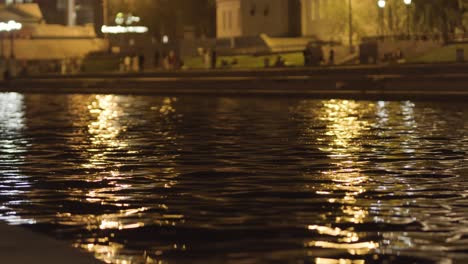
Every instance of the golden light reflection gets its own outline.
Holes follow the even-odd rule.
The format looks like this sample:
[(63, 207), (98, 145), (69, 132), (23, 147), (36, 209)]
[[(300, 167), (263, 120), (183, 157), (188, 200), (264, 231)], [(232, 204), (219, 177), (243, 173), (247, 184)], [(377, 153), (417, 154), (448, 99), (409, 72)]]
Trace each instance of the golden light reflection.
[(354, 101), (340, 100), (330, 100), (323, 103), (322, 115), (319, 119), (328, 123), (326, 135), (332, 138), (332, 142), (330, 142), (328, 148), (322, 148), (323, 151), (330, 152), (330, 155), (339, 157), (351, 155), (355, 151), (359, 150), (360, 144), (356, 140), (361, 135), (364, 130), (369, 130), (369, 124), (366, 120), (361, 120), (360, 115), (366, 114), (362, 112), (365, 111), (359, 103)]
[(338, 259), (320, 258), (315, 258), (315, 263), (318, 264), (365, 264), (365, 260), (358, 260), (342, 259)]
[[(331, 223), (352, 223), (357, 224), (365, 222), (369, 211), (359, 202), (359, 196), (366, 192), (365, 183), (369, 180), (368, 176), (362, 173), (362, 168), (365, 164), (359, 160), (359, 153), (362, 149), (362, 135), (371, 128), (371, 124), (363, 117), (375, 110), (375, 104), (344, 100), (330, 100), (322, 102), (322, 106), (317, 112), (319, 120), (325, 124), (326, 132), (317, 139), (325, 145), (319, 149), (327, 154), (336, 169), (322, 171), (322, 177), (331, 180), (331, 184), (327, 183), (319, 187), (314, 187), (315, 194), (334, 197), (326, 199), (330, 203), (339, 205), (342, 213), (335, 216)], [(329, 226), (309, 225), (308, 229), (322, 235), (334, 237), (336, 242), (324, 241), (310, 241), (305, 243), (305, 247), (314, 247), (345, 250), (350, 254), (355, 255), (366, 254), (380, 246), (372, 241), (363, 241), (359, 234), (351, 229), (347, 230)], [(355, 263), (350, 260), (318, 259), (322, 263)], [(343, 194), (343, 197), (335, 197), (339, 194)], [(325, 220), (330, 216), (324, 215)]]
[(122, 256), (120, 252), (124, 249), (124, 245), (117, 243), (109, 243), (106, 245), (95, 243), (78, 243), (73, 246), (78, 248), (82, 248), (84, 250), (90, 252), (94, 252), (98, 256), (100, 260), (106, 263), (121, 264), (127, 263), (126, 264), (134, 263), (131, 257)]
[[(160, 188), (171, 188), (178, 183), (175, 160), (178, 156), (171, 151), (177, 144), (178, 137), (174, 132), (177, 115), (174, 105), (176, 98), (157, 98), (153, 101), (127, 96), (101, 95), (93, 96), (76, 96), (70, 97), (70, 108), (75, 118), (72, 122), (75, 127), (86, 127), (84, 134), (69, 140), (74, 140), (71, 145), (76, 147), (82, 153), (86, 154), (85, 158), (86, 162), (82, 166), (91, 172), (85, 176), (81, 175), (79, 180), (84, 180), (91, 183), (92, 188), (74, 188), (72, 198), (96, 206), (109, 206), (109, 208), (120, 208), (120, 210), (111, 209), (104, 214), (79, 214), (63, 213), (57, 214), (58, 223), (70, 226), (85, 225), (87, 230), (96, 234), (96, 238), (84, 239), (75, 245), (95, 254), (97, 258), (107, 263), (159, 263), (147, 256), (143, 257), (127, 257), (123, 251), (124, 246), (114, 242), (113, 236), (121, 230), (138, 229), (149, 225), (172, 226), (184, 222), (184, 216), (171, 213), (163, 213), (169, 211), (168, 206), (162, 203), (152, 205), (148, 207), (139, 207), (138, 202), (149, 189)], [(137, 136), (129, 136), (129, 126), (146, 127), (155, 139), (147, 144), (157, 144), (160, 154), (153, 155), (150, 161), (137, 161), (141, 137)], [(130, 171), (120, 169), (128, 164), (122, 158), (128, 155), (127, 160), (134, 164), (135, 169)], [(146, 118), (138, 119), (139, 114), (149, 114)], [(143, 162), (147, 163), (142, 170), (137, 165)], [(154, 163), (154, 168), (147, 164)], [(141, 180), (134, 182), (135, 177)], [(171, 154), (164, 153), (167, 149)], [(100, 236), (101, 232), (107, 236)]]
[(127, 128), (120, 123), (120, 119), (124, 114), (122, 107), (118, 104), (118, 96), (112, 95), (96, 95), (94, 100), (87, 106), (90, 114), (96, 119), (88, 124), (88, 130), (92, 144), (97, 147), (88, 151), (92, 153), (89, 164), (83, 166), (92, 168), (96, 166), (101, 166), (106, 164), (105, 160), (106, 152), (102, 150), (102, 146), (107, 146), (109, 151), (128, 147), (128, 144), (124, 141), (118, 139), (119, 134)]
[(342, 242), (349, 243), (353, 243), (359, 241), (359, 237), (357, 233), (351, 231), (343, 230), (339, 229), (341, 228), (332, 228), (324, 226), (311, 225), (307, 227), (310, 230), (314, 230), (316, 231), (320, 234), (328, 235), (336, 237), (342, 237), (339, 239), (341, 243)]
[(368, 176), (361, 174), (361, 165), (355, 155), (362, 149), (360, 136), (366, 131), (370, 129), (370, 125), (368, 121), (364, 120), (360, 117), (369, 113), (368, 112), (373, 111), (374, 105), (369, 103), (359, 103), (354, 101), (340, 100), (332, 100), (323, 102), (323, 115), (319, 118), (327, 123), (327, 131), (325, 134), (328, 138), (321, 139), (329, 142), (329, 146), (320, 149), (328, 154), (338, 168), (332, 171), (323, 171), (322, 174), (333, 181), (333, 186), (329, 187), (334, 191), (338, 191), (346, 193), (343, 198), (329, 200), (330, 203), (337, 203), (342, 204), (343, 217), (338, 217), (335, 219), (337, 223), (344, 222), (363, 223), (367, 215), (367, 211), (360, 207), (355, 205), (357, 201), (357, 197), (367, 190), (362, 185), (369, 180)]
[(358, 254), (365, 254), (369, 253), (370, 250), (378, 248), (378, 244), (373, 242), (351, 243), (345, 243), (347, 244), (339, 243), (335, 243), (323, 241), (315, 241), (307, 243), (308, 248), (309, 247), (317, 247), (335, 249), (345, 249), (349, 251), (347, 252), (350, 252)]

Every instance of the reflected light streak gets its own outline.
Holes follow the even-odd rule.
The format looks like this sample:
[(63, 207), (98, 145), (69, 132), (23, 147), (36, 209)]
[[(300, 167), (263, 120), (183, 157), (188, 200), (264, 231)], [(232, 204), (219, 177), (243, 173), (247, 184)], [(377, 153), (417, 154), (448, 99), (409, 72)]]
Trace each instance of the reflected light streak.
[(335, 243), (324, 241), (313, 241), (308, 243), (307, 242), (307, 247), (317, 247), (335, 249), (357, 250), (370, 250), (378, 248), (379, 244), (372, 242), (352, 243), (343, 244), (341, 243)]
[(340, 200), (332, 199), (328, 201), (331, 203), (338, 203), (346, 205), (342, 207), (343, 213), (349, 217), (336, 218), (336, 222), (342, 222), (363, 223), (367, 215), (367, 211), (355, 205), (357, 196), (367, 191), (362, 185), (369, 180), (367, 176), (361, 174), (361, 171), (355, 157), (361, 148), (361, 144), (359, 138), (363, 131), (369, 130), (370, 124), (366, 121), (360, 120), (359, 116), (363, 115), (372, 110), (373, 105), (371, 104), (366, 107), (357, 102), (344, 100), (330, 100), (324, 102), (324, 110), (321, 119), (327, 122), (327, 130), (326, 135), (330, 137), (332, 141), (328, 148), (320, 149), (323, 151), (328, 152), (330, 157), (336, 160), (337, 170), (333, 171), (326, 171), (322, 172), (326, 177), (331, 179), (334, 183), (331, 189), (345, 191), (345, 196)]
[[(57, 216), (61, 225), (80, 226), (85, 225), (86, 229), (96, 234), (97, 238), (91, 238), (76, 242), (76, 246), (95, 254), (97, 258), (109, 263), (141, 263), (140, 259), (126, 257), (122, 245), (113, 242), (112, 234), (117, 234), (121, 230), (137, 229), (148, 225), (171, 226), (184, 222), (184, 216), (175, 214), (164, 214), (169, 208), (163, 204), (155, 205), (150, 208), (145, 207), (135, 208), (135, 201), (140, 199), (147, 189), (160, 188), (170, 188), (179, 182), (175, 179), (178, 175), (174, 162), (176, 154), (165, 154), (166, 148), (170, 150), (176, 145), (178, 137), (173, 131), (176, 111), (173, 105), (177, 100), (176, 98), (161, 98), (156, 105), (142, 105), (154, 111), (156, 125), (149, 126), (145, 123), (151, 121), (133, 118), (133, 113), (130, 108), (141, 102), (132, 97), (105, 95), (96, 95), (85, 101), (86, 107), (83, 106), (83, 99), (72, 102), (80, 117), (76, 121), (76, 126), (81, 127), (85, 124), (88, 132), (83, 135), (85, 149), (79, 149), (87, 155), (87, 161), (83, 166), (92, 170), (85, 180), (89, 182), (103, 182), (102, 186), (87, 188), (76, 188), (73, 194), (74, 198), (92, 204), (122, 208), (122, 210), (115, 210), (107, 214), (98, 214), (76, 215), (69, 213), (63, 213)], [(160, 165), (155, 168), (125, 172), (120, 172), (121, 162), (115, 158), (115, 153), (127, 153), (131, 159), (136, 158), (130, 147), (140, 143), (137, 137), (134, 142), (127, 132), (127, 127), (138, 126), (147, 126), (160, 141), (158, 146), (159, 152), (153, 157), (151, 161)], [(143, 183), (131, 180), (136, 176), (147, 181)], [(158, 206), (158, 212), (147, 212)], [(103, 233), (107, 237), (98, 237)], [(80, 141), (74, 144), (80, 146)], [(138, 164), (138, 160), (131, 160)]]
[(359, 260), (341, 259), (337, 259), (319, 258), (315, 258), (315, 263), (318, 264), (365, 264), (365, 260)]
[[(12, 163), (24, 163), (24, 158), (23, 154), (27, 151), (26, 147), (27, 143), (23, 138), (22, 132), (25, 126), (24, 96), (17, 93), (0, 93), (0, 166), (4, 164), (8, 165), (9, 169), (3, 171), (0, 177), (0, 182), (2, 189), (0, 192), (0, 197), (7, 196), (13, 201), (12, 197), (19, 196), (27, 196), (26, 189), (30, 188), (31, 184), (28, 177), (22, 174), (19, 168), (11, 166)], [(16, 205), (30, 202), (24, 197), (19, 201), (6, 203), (0, 206), (0, 220), (5, 221), (12, 225), (31, 224), (37, 223), (35, 219), (27, 219), (20, 216), (20, 212), (15, 210)]]
[(125, 128), (121, 126), (119, 119), (123, 114), (122, 108), (118, 105), (117, 101), (117, 97), (113, 95), (96, 95), (96, 101), (92, 102), (88, 107), (90, 113), (95, 116), (97, 120), (93, 122), (88, 126), (89, 132), (92, 136), (92, 140), (93, 144), (98, 145), (102, 144), (106, 145), (110, 147), (125, 147), (126, 145), (121, 143), (116, 139), (121, 132)]
[(332, 228), (324, 226), (311, 225), (307, 227), (309, 230), (316, 231), (320, 234), (324, 235), (328, 235), (336, 237), (343, 237), (339, 239), (341, 242), (350, 243), (359, 241), (359, 237), (357, 233), (339, 229), (341, 228)]
[[(372, 104), (343, 100), (329, 100), (323, 102), (323, 107), (319, 112), (320, 120), (325, 122), (326, 126), (326, 131), (320, 141), (329, 143), (327, 147), (320, 148), (320, 150), (328, 154), (337, 168), (334, 170), (322, 171), (322, 175), (327, 179), (330, 179), (332, 183), (323, 185), (316, 193), (322, 195), (332, 195), (335, 193), (344, 193), (343, 198), (329, 198), (328, 202), (340, 205), (342, 214), (335, 217), (334, 223), (353, 223), (355, 224), (364, 223), (369, 213), (367, 209), (357, 205), (359, 195), (366, 192), (364, 185), (370, 178), (362, 173), (361, 170), (363, 163), (358, 160), (359, 153), (362, 149), (361, 137), (364, 132), (370, 129), (371, 124), (361, 117), (374, 110), (375, 106)], [(310, 241), (305, 244), (305, 247), (314, 247), (331, 249), (346, 250), (349, 254), (356, 255), (366, 254), (379, 247), (379, 244), (372, 241), (362, 241), (358, 233), (351, 230), (343, 230), (337, 227), (333, 227), (313, 225), (308, 225), (308, 230), (317, 232), (319, 234), (334, 237), (335, 242), (325, 241)], [(323, 263), (355, 263), (347, 260), (318, 259)]]
[(322, 149), (320, 150), (333, 153), (331, 155), (337, 155), (340, 157), (351, 155), (355, 151), (360, 149), (360, 145), (353, 140), (360, 136), (363, 130), (369, 130), (369, 125), (367, 121), (359, 120), (359, 115), (362, 114), (362, 109), (359, 103), (353, 101), (341, 100), (331, 100), (324, 102), (323, 116), (321, 118), (322, 121), (328, 122), (326, 135), (334, 139), (333, 140), (328, 148)]

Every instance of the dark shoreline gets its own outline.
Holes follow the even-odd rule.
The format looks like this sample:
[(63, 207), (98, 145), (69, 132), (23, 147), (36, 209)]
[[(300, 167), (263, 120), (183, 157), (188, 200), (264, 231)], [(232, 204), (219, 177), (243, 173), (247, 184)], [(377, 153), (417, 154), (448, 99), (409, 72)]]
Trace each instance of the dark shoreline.
[(257, 70), (223, 70), (207, 71), (201, 70), (169, 72), (165, 71), (123, 74), (117, 73), (86, 74), (72, 75), (50, 75), (16, 79), (6, 82), (0, 83), (0, 92), (43, 93), (124, 94), (135, 95), (203, 95), (230, 96), (290, 96), (314, 98), (321, 98), (387, 100), (468, 100), (468, 65), (462, 64), (440, 64), (432, 65), (361, 66), (349, 66), (325, 68), (293, 68)]
[(59, 241), (41, 234), (33, 232), (26, 228), (21, 226), (12, 226), (5, 224), (7, 223), (0, 222), (0, 232), (2, 235), (0, 238), (0, 263), (14, 263), (18, 264), (37, 263), (60, 264), (66, 263), (71, 264), (98, 264), (103, 263), (93, 257), (92, 253), (87, 253), (82, 250), (71, 247), (67, 241)]

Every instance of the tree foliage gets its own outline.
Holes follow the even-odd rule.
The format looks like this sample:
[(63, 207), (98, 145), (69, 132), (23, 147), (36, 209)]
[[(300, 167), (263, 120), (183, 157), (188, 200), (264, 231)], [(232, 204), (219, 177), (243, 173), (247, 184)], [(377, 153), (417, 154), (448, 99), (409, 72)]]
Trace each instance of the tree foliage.
[(445, 41), (449, 40), (451, 34), (455, 33), (456, 29), (460, 29), (465, 31), (463, 20), (466, 10), (462, 1), (456, 0), (433, 0), (429, 1), (425, 0), (414, 0), (414, 21), (417, 26), (422, 32), (431, 33), (441, 33)]

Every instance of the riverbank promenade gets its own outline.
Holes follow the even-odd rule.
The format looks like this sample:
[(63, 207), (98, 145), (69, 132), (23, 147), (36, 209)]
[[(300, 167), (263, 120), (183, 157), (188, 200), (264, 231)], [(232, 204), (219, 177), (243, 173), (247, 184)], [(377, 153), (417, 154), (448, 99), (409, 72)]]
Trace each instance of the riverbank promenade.
[(406, 64), (402, 65), (339, 66), (333, 67), (299, 68), (250, 69), (230, 70), (198, 70), (176, 71), (159, 71), (135, 73), (102, 73), (67, 75), (49, 75), (22, 77), (2, 82), (0, 86), (0, 91), (6, 92), (41, 93), (104, 93), (127, 94), (155, 94), (178, 95), (189, 94), (210, 95), (258, 95), (297, 96), (319, 98), (394, 99), (468, 99), (468, 64)]

